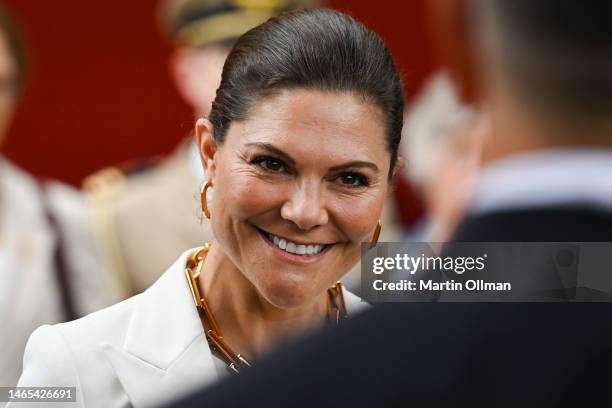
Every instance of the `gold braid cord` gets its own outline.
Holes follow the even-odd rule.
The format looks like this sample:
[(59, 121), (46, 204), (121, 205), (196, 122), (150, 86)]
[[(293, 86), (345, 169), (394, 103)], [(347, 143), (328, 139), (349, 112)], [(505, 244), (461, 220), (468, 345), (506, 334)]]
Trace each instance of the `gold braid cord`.
[[(250, 362), (243, 356), (235, 351), (225, 342), (212, 312), (206, 301), (199, 291), (199, 279), (202, 272), (202, 267), (206, 256), (211, 246), (207, 243), (201, 248), (195, 251), (188, 259), (186, 265), (185, 274), (208, 342), (213, 354), (225, 362), (229, 370), (237, 375), (243, 367), (251, 367)], [(343, 294), (342, 286), (340, 281), (327, 289), (328, 296), (327, 309), (327, 321), (331, 324), (339, 324), (341, 320), (348, 317), (346, 310)]]

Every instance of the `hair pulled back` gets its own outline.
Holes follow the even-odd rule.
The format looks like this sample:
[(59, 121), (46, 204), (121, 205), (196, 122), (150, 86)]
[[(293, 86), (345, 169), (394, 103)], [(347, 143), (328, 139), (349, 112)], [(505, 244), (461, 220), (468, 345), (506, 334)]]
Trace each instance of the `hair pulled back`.
[(390, 176), (396, 162), (403, 121), (404, 98), (401, 80), (391, 54), (380, 37), (349, 16), (329, 9), (305, 9), (283, 13), (247, 32), (237, 40), (224, 65), (221, 82), (216, 94), (209, 117), (214, 129), (216, 143), (223, 144), (230, 123), (247, 119), (250, 109), (260, 100), (281, 90), (300, 89), (335, 92), (351, 92), (378, 106), (383, 114), (387, 148), (391, 156)]

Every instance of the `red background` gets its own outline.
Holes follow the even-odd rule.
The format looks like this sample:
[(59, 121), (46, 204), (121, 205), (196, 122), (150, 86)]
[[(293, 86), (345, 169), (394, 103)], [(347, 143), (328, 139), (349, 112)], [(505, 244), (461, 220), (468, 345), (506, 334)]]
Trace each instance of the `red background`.
[[(158, 28), (156, 16), (156, 2), (148, 0), (107, 0), (98, 2), (78, 0), (45, 1), (37, 0), (5, 0), (22, 27), (28, 48), (30, 67), (28, 84), (11, 129), (2, 150), (14, 162), (37, 176), (55, 178), (78, 186), (87, 175), (103, 167), (135, 158), (168, 153), (192, 126), (191, 110), (179, 99), (168, 74), (168, 57), (171, 49)], [(396, 59), (404, 79), (408, 96), (412, 96), (433, 66), (430, 37), (426, 22), (426, 0), (391, 1), (345, 0), (330, 0), (327, 5), (349, 13), (380, 34), (387, 42)], [(403, 220), (408, 223), (420, 210), (408, 189), (400, 187), (397, 192), (403, 207)]]

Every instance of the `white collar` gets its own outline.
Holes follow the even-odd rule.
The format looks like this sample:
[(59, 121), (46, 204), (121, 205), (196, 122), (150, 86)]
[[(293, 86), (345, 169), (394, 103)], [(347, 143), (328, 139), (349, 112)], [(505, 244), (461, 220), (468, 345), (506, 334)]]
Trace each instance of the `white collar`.
[(472, 213), (482, 214), (487, 212), (571, 204), (586, 205), (612, 211), (612, 150), (582, 148), (584, 149), (551, 149), (511, 156), (494, 162), (484, 167), (477, 182), (470, 207)]
[(218, 381), (212, 354), (204, 336), (203, 331), (184, 272), (186, 260), (193, 250), (189, 250), (182, 254), (166, 273), (148, 289), (137, 297), (124, 342), (120, 347), (110, 344), (104, 344), (103, 349), (130, 400), (134, 406), (147, 406), (163, 404), (166, 398), (184, 395), (196, 389)]

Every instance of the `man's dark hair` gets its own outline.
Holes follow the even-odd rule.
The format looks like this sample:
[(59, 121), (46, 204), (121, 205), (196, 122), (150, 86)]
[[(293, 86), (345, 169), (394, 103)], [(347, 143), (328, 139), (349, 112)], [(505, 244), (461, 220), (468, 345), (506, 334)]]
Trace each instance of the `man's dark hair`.
[(505, 77), (526, 100), (557, 109), (570, 114), (592, 117), (609, 115), (612, 110), (612, 4), (606, 1), (590, 2), (571, 0), (474, 0), (477, 5), (478, 16), (488, 29), (477, 33), (488, 38)]
[(403, 121), (404, 98), (402, 84), (391, 54), (382, 40), (375, 34), (347, 15), (327, 9), (307, 9), (284, 13), (249, 31), (239, 38), (224, 64), (221, 84), (216, 95), (209, 118), (214, 127), (214, 136), (218, 143), (223, 143), (230, 122), (246, 119), (250, 110), (259, 100), (280, 90), (295, 89), (307, 89), (337, 92), (351, 92), (377, 105), (383, 113), (386, 131), (386, 144), (391, 156), (390, 176), (396, 162)]
[(10, 52), (15, 60), (16, 66), (16, 91), (21, 91), (25, 82), (27, 70), (27, 56), (25, 47), (21, 33), (12, 16), (8, 9), (0, 2), (0, 33), (5, 37)]

